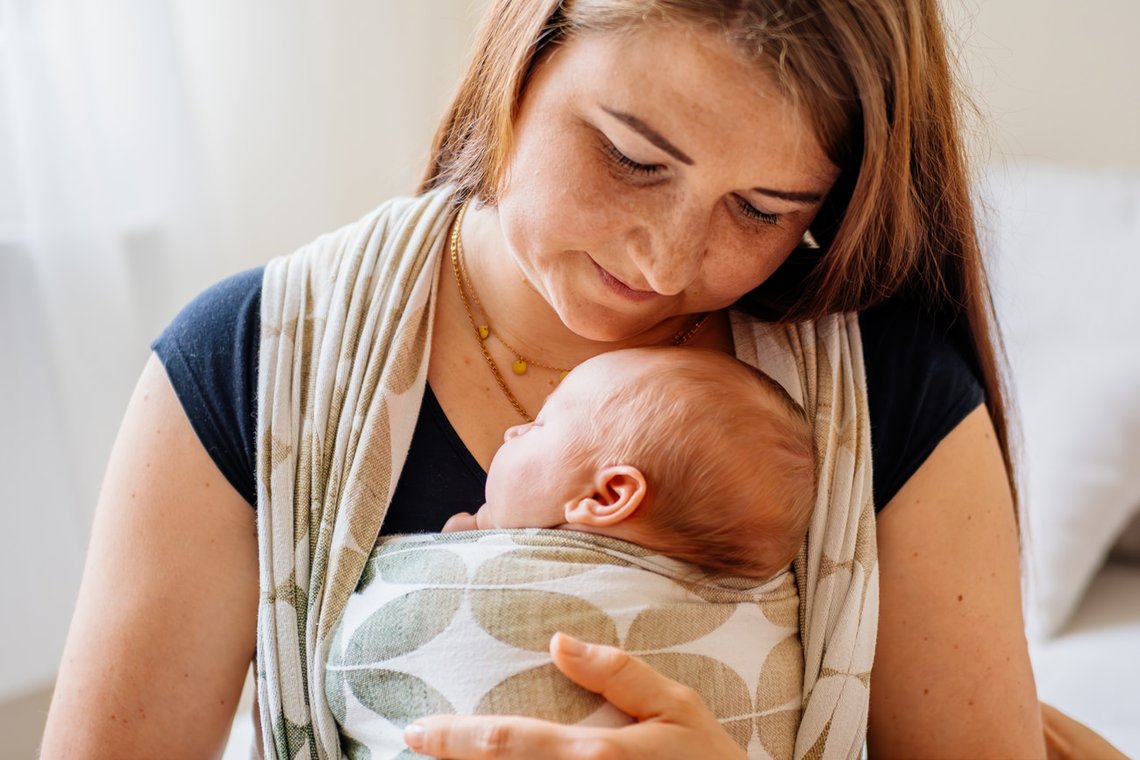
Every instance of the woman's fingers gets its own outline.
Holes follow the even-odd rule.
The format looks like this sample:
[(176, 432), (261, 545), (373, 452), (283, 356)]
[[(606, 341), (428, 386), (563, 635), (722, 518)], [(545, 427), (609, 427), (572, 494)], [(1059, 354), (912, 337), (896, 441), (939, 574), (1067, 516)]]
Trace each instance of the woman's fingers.
[(708, 713), (707, 718), (712, 718), (703, 701), (694, 691), (662, 675), (639, 659), (613, 647), (585, 643), (559, 631), (551, 638), (550, 649), (554, 663), (563, 674), (585, 689), (600, 694), (609, 702), (639, 722), (663, 717), (673, 722), (684, 722), (696, 712)]
[[(577, 728), (572, 734), (562, 725), (529, 718), (494, 716), (432, 716), (418, 720), (406, 729), (404, 736), (406, 744), (417, 753), (448, 760), (513, 760), (540, 757), (553, 759), (582, 757), (578, 749), (596, 733), (596, 729)], [(588, 756), (600, 757), (596, 753)]]
[(448, 760), (491, 760), (544, 757), (553, 760), (590, 758), (594, 760), (645, 758), (659, 760), (700, 757), (739, 760), (745, 755), (693, 690), (659, 674), (643, 662), (614, 647), (586, 644), (560, 632), (551, 639), (550, 650), (555, 664), (563, 674), (581, 686), (605, 697), (612, 704), (639, 722), (618, 729), (569, 726), (528, 718), (505, 716), (430, 716), (416, 721), (405, 731), (405, 741), (415, 752)]

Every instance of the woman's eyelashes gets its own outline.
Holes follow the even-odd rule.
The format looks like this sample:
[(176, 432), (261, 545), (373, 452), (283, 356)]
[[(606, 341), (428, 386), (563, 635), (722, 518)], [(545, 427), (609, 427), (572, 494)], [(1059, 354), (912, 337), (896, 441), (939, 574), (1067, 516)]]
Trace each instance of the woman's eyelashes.
[[(610, 140), (603, 138), (602, 143), (603, 149), (611, 163), (619, 169), (624, 176), (639, 179), (646, 179), (655, 178), (664, 173), (667, 168), (664, 164), (647, 164), (638, 162), (630, 158), (615, 146)], [(739, 211), (748, 221), (774, 225), (779, 223), (781, 215), (760, 210), (739, 195), (734, 195), (733, 199)]]
[(627, 173), (641, 177), (649, 177), (661, 173), (666, 167), (661, 164), (646, 164), (634, 161), (617, 148), (611, 141), (603, 138), (603, 148), (611, 161)]
[(753, 220), (767, 224), (777, 224), (781, 218), (780, 214), (764, 212), (757, 208), (740, 196), (733, 196), (741, 212), (747, 217)]

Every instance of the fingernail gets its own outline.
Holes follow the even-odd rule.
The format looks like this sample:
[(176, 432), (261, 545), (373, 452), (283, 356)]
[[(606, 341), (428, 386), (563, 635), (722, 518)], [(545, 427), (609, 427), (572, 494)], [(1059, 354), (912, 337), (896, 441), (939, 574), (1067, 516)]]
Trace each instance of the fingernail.
[(416, 749), (422, 745), (424, 739), (425, 731), (424, 727), (417, 723), (413, 723), (405, 728), (404, 737), (406, 743), (411, 749)]
[(560, 651), (571, 656), (581, 656), (586, 653), (587, 647), (584, 643), (573, 637), (559, 631), (558, 636), (557, 646)]

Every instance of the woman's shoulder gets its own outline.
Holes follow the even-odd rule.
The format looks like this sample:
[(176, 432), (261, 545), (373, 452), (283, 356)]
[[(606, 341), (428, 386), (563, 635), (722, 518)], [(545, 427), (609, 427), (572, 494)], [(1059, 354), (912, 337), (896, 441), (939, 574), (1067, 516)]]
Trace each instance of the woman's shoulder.
[(859, 320), (871, 427), (874, 495), (876, 510), (881, 510), (919, 468), (942, 439), (984, 401), (982, 384), (970, 358), (968, 346), (947, 321), (931, 314), (914, 301), (895, 297), (859, 314)]
[[(224, 279), (199, 294), (172, 321), (151, 346), (162, 364), (196, 434), (225, 477), (252, 505), (256, 503), (256, 423), (262, 301), (268, 267), (257, 267)], [(267, 266), (278, 275), (294, 263), (315, 267), (312, 284), (328, 284), (331, 278), (318, 275), (341, 265), (343, 258), (377, 246), (377, 240), (391, 240), (391, 248), (423, 246), (439, 235), (453, 202), (454, 188), (443, 186), (418, 195), (388, 199), (357, 221), (323, 235), (289, 255), (277, 258)]]
[(264, 267), (259, 266), (229, 276), (205, 289), (184, 306), (154, 343), (178, 342), (192, 348), (224, 336), (227, 342), (238, 337), (233, 334), (236, 319), (247, 325), (251, 317), (257, 319)]
[(257, 267), (229, 277), (208, 288), (188, 303), (150, 346), (162, 363), (172, 386), (198, 438), (225, 477), (251, 505), (256, 503), (255, 455), (260, 315), (263, 267)]

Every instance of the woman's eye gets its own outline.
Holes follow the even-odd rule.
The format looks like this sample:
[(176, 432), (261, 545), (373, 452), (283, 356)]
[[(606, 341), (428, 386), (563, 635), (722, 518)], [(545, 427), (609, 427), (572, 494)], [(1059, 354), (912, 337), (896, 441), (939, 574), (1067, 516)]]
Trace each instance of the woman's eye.
[(768, 224), (777, 224), (780, 219), (780, 215), (762, 211), (756, 208), (741, 197), (736, 195), (736, 201), (742, 213), (751, 219)]
[(611, 142), (605, 139), (605, 149), (610, 158), (618, 165), (631, 173), (642, 175), (650, 175), (658, 173), (664, 167), (660, 164), (645, 164), (637, 162), (631, 159), (623, 153)]

